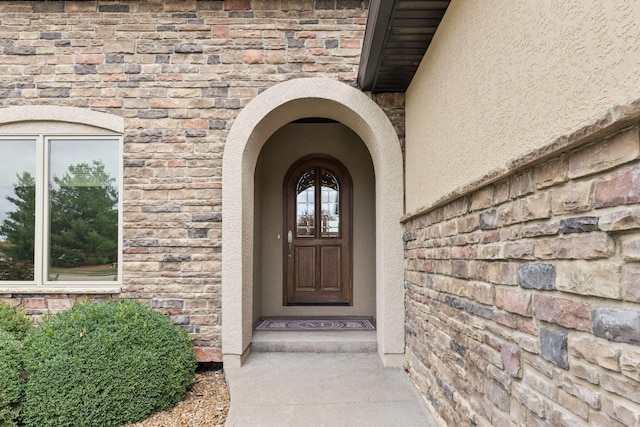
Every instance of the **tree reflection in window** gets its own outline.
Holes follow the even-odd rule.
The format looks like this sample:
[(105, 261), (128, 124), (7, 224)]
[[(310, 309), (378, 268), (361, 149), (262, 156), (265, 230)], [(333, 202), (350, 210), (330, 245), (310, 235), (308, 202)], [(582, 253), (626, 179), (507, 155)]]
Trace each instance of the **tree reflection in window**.
[[(320, 237), (337, 237), (339, 233), (339, 219), (340, 215), (339, 196), (339, 183), (337, 179), (330, 171), (323, 168), (312, 168), (302, 173), (296, 184), (296, 219), (297, 227), (296, 236), (301, 237), (316, 237), (316, 221), (320, 222)], [(318, 193), (320, 200), (315, 200)]]
[(297, 197), (296, 206), (297, 236), (315, 236), (315, 189), (316, 173), (315, 168), (304, 172), (297, 182), (296, 189), (296, 193)]
[(337, 178), (329, 171), (325, 169), (320, 169), (320, 176), (321, 200), (321, 237), (333, 237), (339, 235), (339, 184)]

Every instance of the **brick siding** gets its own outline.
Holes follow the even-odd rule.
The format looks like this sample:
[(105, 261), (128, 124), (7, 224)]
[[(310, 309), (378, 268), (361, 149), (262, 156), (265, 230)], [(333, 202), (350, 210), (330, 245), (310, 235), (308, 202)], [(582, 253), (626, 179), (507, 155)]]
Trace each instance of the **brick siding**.
[(410, 219), (405, 224), (405, 283), (407, 359), (411, 376), (448, 425), (607, 426), (640, 426), (640, 149), (638, 124), (603, 138), (592, 139), (571, 150), (517, 172)]
[[(49, 105), (72, 106), (106, 112), (124, 117), (124, 216), (123, 293), (114, 296), (139, 299), (166, 314), (192, 334), (200, 360), (221, 360), (221, 166), (225, 140), (237, 114), (258, 94), (281, 81), (306, 77), (324, 77), (355, 85), (368, 4), (367, 0), (235, 0), (217, 1), (167, 0), (163, 1), (22, 1), (0, 2), (0, 106), (5, 107), (24, 105)], [(42, 295), (0, 294), (0, 298), (24, 305), (36, 317), (48, 311), (55, 312), (70, 306), (83, 295)], [(402, 95), (383, 102), (398, 128), (402, 131)]]

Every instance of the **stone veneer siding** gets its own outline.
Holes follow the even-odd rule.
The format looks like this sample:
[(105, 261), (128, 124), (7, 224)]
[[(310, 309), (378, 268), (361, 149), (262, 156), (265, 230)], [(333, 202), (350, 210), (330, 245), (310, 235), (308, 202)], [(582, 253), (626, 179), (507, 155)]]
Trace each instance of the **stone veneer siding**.
[[(81, 107), (125, 117), (124, 152), (124, 226), (123, 285), (121, 294), (95, 296), (137, 298), (168, 315), (192, 334), (199, 360), (221, 360), (221, 173), (222, 155), (227, 134), (240, 110), (263, 90), (285, 80), (308, 77), (324, 77), (355, 85), (368, 4), (368, 0), (228, 0), (224, 1), (156, 0), (152, 1), (0, 1), (0, 106), (5, 107), (27, 105), (53, 105)], [(35, 316), (68, 308), (85, 294), (1, 294), (0, 299), (23, 305)], [(379, 95), (379, 101), (402, 136), (404, 132), (403, 95)]]
[(545, 161), (522, 167), (496, 181), (443, 203), (438, 207), (407, 218), (405, 223), (406, 261), (405, 285), (407, 360), (410, 373), (426, 398), (448, 425), (497, 426), (516, 425), (539, 426), (640, 426), (640, 149), (638, 124), (628, 123), (598, 130), (598, 136), (589, 136), (589, 128), (572, 138), (559, 138), (559, 144), (574, 147)]

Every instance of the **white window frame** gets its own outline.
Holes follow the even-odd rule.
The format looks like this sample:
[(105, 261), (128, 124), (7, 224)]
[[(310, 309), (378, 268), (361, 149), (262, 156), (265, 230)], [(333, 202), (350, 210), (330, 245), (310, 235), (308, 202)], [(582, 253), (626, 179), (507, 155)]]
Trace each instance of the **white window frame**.
[[(119, 293), (122, 285), (123, 225), (123, 138), (121, 134), (99, 133), (78, 134), (71, 132), (69, 133), (12, 134), (0, 134), (0, 140), (15, 140), (36, 141), (36, 214), (34, 252), (34, 281), (0, 281), (0, 293)], [(119, 172), (118, 181), (118, 254), (115, 281), (54, 281), (48, 279), (48, 257), (50, 241), (49, 224), (49, 151), (50, 141), (55, 139), (76, 140), (109, 140), (118, 142), (118, 168)]]

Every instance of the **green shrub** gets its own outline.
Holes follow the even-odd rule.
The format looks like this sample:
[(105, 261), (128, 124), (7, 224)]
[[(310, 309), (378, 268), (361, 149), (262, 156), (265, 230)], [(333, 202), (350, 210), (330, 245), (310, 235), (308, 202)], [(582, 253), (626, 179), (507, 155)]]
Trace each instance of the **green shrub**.
[(19, 340), (23, 340), (28, 331), (33, 328), (33, 321), (28, 317), (24, 308), (20, 307), (14, 307), (13, 305), (6, 303), (0, 303), (0, 330), (9, 333)]
[(157, 411), (169, 408), (180, 400), (193, 380), (196, 363), (194, 352), (187, 333), (173, 324), (169, 319), (138, 302), (121, 300), (95, 304), (87, 302), (79, 304), (46, 320), (28, 334), (24, 341), (25, 367), (28, 378), (21, 418), (26, 426), (118, 426), (126, 422), (138, 421)]
[(15, 337), (4, 331), (0, 331), (0, 426), (17, 426), (16, 422), (24, 393), (26, 381), (22, 378), (23, 372), (23, 366), (21, 344)]

